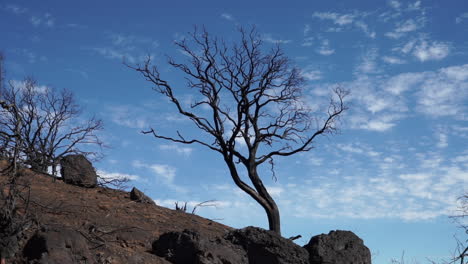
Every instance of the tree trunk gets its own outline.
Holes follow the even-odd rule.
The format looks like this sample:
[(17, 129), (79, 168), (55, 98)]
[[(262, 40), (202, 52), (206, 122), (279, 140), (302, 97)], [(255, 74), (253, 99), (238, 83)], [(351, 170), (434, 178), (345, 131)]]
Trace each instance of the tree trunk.
[(225, 154), (224, 159), (229, 169), (231, 176), (238, 187), (250, 196), (262, 206), (266, 212), (269, 224), (269, 230), (273, 231), (280, 235), (281, 235), (280, 216), (278, 208), (274, 200), (269, 194), (263, 184), (261, 180), (258, 176), (255, 168), (252, 170), (248, 168), (249, 176), (255, 188), (255, 190), (240, 179), (235, 164), (230, 156)]
[(276, 204), (272, 198), (271, 201), (268, 201), (274, 204), (274, 207), (269, 209), (268, 209), (264, 207), (265, 210), (267, 214), (269, 223), (269, 230), (273, 231), (280, 235), (281, 235), (281, 227), (279, 210)]
[(256, 168), (253, 164), (250, 169), (248, 169), (249, 173), (249, 177), (251, 180), (259, 196), (261, 196), (266, 202), (266, 204), (261, 204), (267, 214), (269, 225), (269, 230), (275, 232), (281, 236), (280, 216), (278, 207), (276, 203), (267, 190), (262, 181), (258, 175)]

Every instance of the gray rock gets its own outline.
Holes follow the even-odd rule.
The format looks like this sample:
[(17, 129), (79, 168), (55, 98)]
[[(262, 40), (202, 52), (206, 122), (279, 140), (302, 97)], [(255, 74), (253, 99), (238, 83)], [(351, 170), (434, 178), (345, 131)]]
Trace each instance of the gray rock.
[(139, 190), (135, 187), (133, 187), (130, 193), (130, 199), (136, 201), (136, 202), (145, 203), (156, 205), (153, 199), (152, 199)]
[(242, 246), (247, 253), (249, 261), (248, 264), (259, 264), (263, 263), (276, 264), (309, 264), (309, 255), (307, 251), (290, 240), (282, 237), (278, 235), (274, 232), (255, 227), (246, 227), (246, 228), (235, 230), (227, 234), (226, 239), (235, 244)]
[(371, 255), (369, 249), (364, 244), (362, 239), (361, 239), (351, 231), (344, 231), (339, 230), (335, 231), (330, 231), (328, 235), (323, 234), (312, 237), (308, 244), (303, 247), (309, 252), (310, 258), (310, 264), (327, 264), (331, 263), (348, 264), (371, 264)]
[(236, 264), (249, 263), (245, 251), (240, 247), (227, 242), (221, 238), (210, 238), (201, 236), (198, 232), (190, 230), (185, 230), (181, 232), (169, 232), (162, 235), (152, 245), (153, 252), (157, 255), (166, 259), (172, 263), (177, 264), (190, 264), (194, 263), (201, 264)]
[(90, 161), (87, 160), (85, 156), (81, 155), (69, 155), (62, 158), (60, 162), (61, 168), (61, 174), (64, 181), (66, 183), (79, 186), (91, 188), (97, 186), (97, 175)]
[(53, 228), (46, 230), (42, 230), (31, 237), (23, 249), (23, 255), (31, 262), (35, 263), (52, 264), (75, 263), (95, 263), (95, 260), (88, 247), (88, 244), (85, 238), (78, 232), (72, 229), (61, 227), (63, 228)]

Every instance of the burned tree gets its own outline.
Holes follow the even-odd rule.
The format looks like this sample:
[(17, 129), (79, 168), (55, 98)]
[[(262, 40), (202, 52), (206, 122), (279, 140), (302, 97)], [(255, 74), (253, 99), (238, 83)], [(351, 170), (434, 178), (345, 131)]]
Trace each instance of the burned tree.
[[(153, 128), (143, 133), (152, 135), (157, 138), (184, 144), (199, 144), (219, 153), (223, 158), (236, 185), (261, 205), (266, 212), (269, 223), (269, 229), (280, 234), (280, 216), (278, 206), (267, 190), (258, 172), (259, 165), (266, 164), (273, 168), (275, 157), (292, 155), (311, 150), (315, 139), (320, 135), (335, 132), (340, 115), (346, 110), (343, 100), (347, 92), (337, 87), (331, 95), (329, 104), (323, 112), (313, 111), (303, 99), (302, 91), (305, 86), (305, 81), (298, 68), (293, 67), (279, 46), (275, 46), (268, 52), (264, 52), (264, 45), (258, 32), (253, 28), (249, 30), (240, 29), (240, 41), (231, 45), (212, 37), (205, 31), (190, 33), (190, 39), (176, 42), (176, 46), (189, 58), (187, 63), (179, 63), (169, 57), (168, 64), (186, 75), (187, 86), (198, 91), (200, 99), (186, 106), (177, 94), (180, 90), (174, 87), (162, 77), (158, 67), (154, 66), (149, 57), (144, 63), (130, 67), (141, 73), (145, 79), (153, 84), (155, 90), (168, 98), (179, 114), (191, 120), (195, 126), (211, 137), (210, 141), (199, 138), (188, 138), (178, 130), (175, 136), (162, 135)], [(251, 183), (250, 185), (240, 177), (241, 170), (245, 171)]]
[[(88, 145), (103, 145), (95, 133), (102, 129), (102, 121), (94, 118), (86, 120), (79, 119), (81, 109), (76, 103), (73, 94), (67, 90), (58, 91), (48, 87), (40, 86), (30, 77), (21, 82), (10, 82), (0, 90), (0, 100), (9, 105), (14, 105), (18, 110), (18, 115), (14, 115), (5, 110), (0, 119), (0, 129), (6, 133), (13, 131), (20, 118), (22, 123), (20, 130), (22, 141), (20, 148), (21, 156), (24, 163), (28, 165), (34, 170), (45, 172), (52, 166), (54, 176), (60, 159), (65, 155), (73, 153), (89, 155), (98, 153), (89, 149)], [(9, 138), (0, 137), (3, 148), (5, 153), (11, 153)]]

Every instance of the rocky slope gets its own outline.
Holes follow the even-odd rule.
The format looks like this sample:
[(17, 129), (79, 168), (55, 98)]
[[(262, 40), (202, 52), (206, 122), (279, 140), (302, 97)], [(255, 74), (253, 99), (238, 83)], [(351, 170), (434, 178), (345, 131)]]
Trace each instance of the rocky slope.
[[(99, 187), (87, 188), (68, 184), (44, 174), (35, 173), (27, 169), (21, 169), (20, 184), (30, 186), (22, 192), (24, 197), (29, 197), (29, 204), (19, 203), (23, 210), (27, 204), (32, 224), (18, 238), (20, 249), (13, 258), (7, 259), (7, 263), (205, 263), (324, 263), (344, 263), (365, 264), (370, 263), (369, 251), (358, 237), (350, 232), (329, 241), (330, 236), (316, 238), (316, 242), (305, 247), (301, 247), (286, 239), (277, 236), (273, 233), (257, 228), (249, 228), (238, 230), (195, 215), (158, 206), (147, 201), (136, 199), (128, 192)], [(0, 160), (0, 170), (6, 166), (6, 162)], [(6, 177), (0, 174), (0, 184), (5, 182)], [(329, 256), (340, 258), (327, 259), (324, 252)], [(360, 256), (348, 257), (352, 253)]]

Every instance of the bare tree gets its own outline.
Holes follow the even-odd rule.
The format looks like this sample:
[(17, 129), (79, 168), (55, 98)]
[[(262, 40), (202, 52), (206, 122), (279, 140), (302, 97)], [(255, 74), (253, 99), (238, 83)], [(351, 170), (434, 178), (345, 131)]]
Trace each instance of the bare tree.
[[(468, 217), (468, 194), (465, 194), (459, 198), (461, 204), (458, 209), (458, 213), (450, 217), (456, 222), (466, 235), (468, 235), (468, 225), (466, 221), (466, 217)], [(455, 263), (466, 264), (468, 259), (468, 239), (460, 240), (455, 237), (457, 244), (456, 248), (453, 254), (453, 258), (447, 263)]]
[[(20, 147), (21, 155), (25, 162), (34, 170), (45, 172), (52, 166), (54, 176), (59, 161), (63, 156), (72, 153), (78, 153), (88, 155), (99, 153), (87, 147), (91, 145), (103, 146), (101, 142), (95, 133), (103, 128), (101, 120), (94, 118), (83, 120), (79, 118), (81, 111), (80, 107), (76, 104), (73, 94), (65, 89), (58, 91), (51, 88), (37, 85), (35, 80), (27, 78), (22, 82), (9, 82), (7, 86), (0, 90), (0, 100), (9, 105), (15, 105), (19, 115), (14, 115), (5, 110), (0, 118), (0, 130), (6, 132), (13, 131), (21, 119), (20, 133), (23, 141)], [(3, 136), (0, 140), (7, 153), (11, 153), (11, 147), (9, 147), (9, 138)]]
[[(167, 97), (179, 113), (192, 121), (194, 125), (212, 139), (206, 140), (202, 137), (187, 138), (182, 132), (177, 131), (175, 136), (162, 135), (152, 128), (142, 133), (151, 134), (157, 138), (184, 144), (199, 144), (219, 153), (223, 158), (236, 185), (261, 205), (266, 212), (269, 223), (269, 229), (281, 235), (279, 208), (267, 190), (258, 172), (258, 167), (267, 162), (274, 173), (274, 158), (280, 156), (284, 157), (311, 150), (315, 139), (320, 135), (336, 132), (339, 116), (346, 110), (343, 100), (348, 92), (337, 87), (331, 95), (329, 104), (323, 112), (314, 112), (303, 99), (302, 91), (305, 86), (305, 81), (299, 69), (293, 66), (278, 45), (266, 53), (259, 34), (254, 27), (249, 30), (240, 29), (240, 41), (231, 45), (210, 36), (204, 28), (201, 33), (196, 30), (190, 34), (190, 40), (175, 41), (176, 46), (189, 58), (187, 63), (179, 63), (170, 57), (168, 61), (169, 65), (185, 74), (188, 87), (198, 90), (200, 99), (187, 107), (176, 94), (180, 92), (162, 77), (158, 68), (152, 64), (150, 57), (142, 64), (130, 67), (141, 73), (146, 80), (154, 84), (154, 90)], [(251, 184), (243, 180), (240, 175), (241, 169), (245, 171)]]
[[(7, 142), (12, 151), (8, 164), (5, 168), (1, 168), (0, 172), (0, 176), (5, 177), (6, 180), (0, 178), (0, 237), (2, 238), (0, 242), (0, 263), (5, 264), (7, 258), (11, 258), (19, 250), (18, 243), (18, 239), (22, 232), (27, 229), (31, 219), (28, 210), (29, 196), (24, 200), (22, 194), (25, 188), (29, 190), (29, 185), (20, 184), (18, 181), (19, 176), (18, 169), (18, 161), (20, 153), (20, 148), (23, 142), (21, 135), (21, 128), (23, 123), (21, 118), (20, 111), (16, 105), (9, 104), (0, 99), (0, 112), (3, 114), (8, 113), (13, 116), (17, 121), (12, 127), (12, 131), (6, 131), (0, 130), (0, 138)], [(0, 53), (0, 90), (3, 86), (3, 78), (4, 74), (3, 67), (3, 57)], [(26, 205), (22, 211), (18, 204), (22, 197)], [(5, 154), (2, 147), (1, 157), (4, 158)]]

